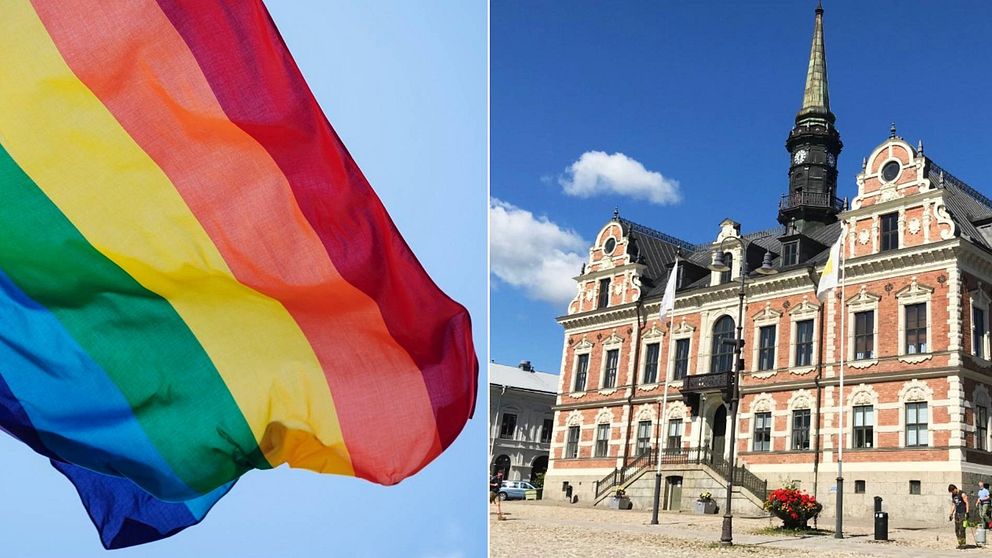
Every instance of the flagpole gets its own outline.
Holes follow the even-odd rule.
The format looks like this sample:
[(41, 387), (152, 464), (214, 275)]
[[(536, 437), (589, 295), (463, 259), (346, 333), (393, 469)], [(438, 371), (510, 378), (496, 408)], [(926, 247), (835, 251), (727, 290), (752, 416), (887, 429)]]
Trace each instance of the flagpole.
[[(659, 419), (659, 429), (657, 445), (658, 450), (655, 478), (654, 501), (651, 524), (658, 524), (658, 517), (660, 505), (661, 484), (662, 476), (661, 468), (664, 451), (664, 444), (666, 439), (668, 386), (669, 379), (668, 374), (668, 366), (666, 366), (664, 378), (662, 382), (663, 392), (661, 415)], [(674, 295), (671, 301), (671, 307), (669, 311), (669, 344), (668, 361), (674, 361), (674, 338), (673, 334), (674, 314)], [(672, 271), (677, 283), (677, 277), (679, 258), (678, 252)], [(661, 311), (665, 310), (666, 300), (663, 299)], [(674, 370), (674, 363), (672, 369)]]
[[(844, 368), (846, 352), (848, 344), (845, 335), (846, 308), (845, 287), (846, 278), (845, 267), (845, 252), (843, 241), (840, 247), (839, 268), (840, 276), (841, 298), (840, 310), (841, 314), (840, 335), (839, 384), (839, 400), (838, 413), (839, 419), (838, 442), (838, 470), (836, 488), (836, 508), (835, 538), (843, 538), (843, 474), (844, 426)], [(842, 226), (841, 238), (844, 238), (845, 231)]]

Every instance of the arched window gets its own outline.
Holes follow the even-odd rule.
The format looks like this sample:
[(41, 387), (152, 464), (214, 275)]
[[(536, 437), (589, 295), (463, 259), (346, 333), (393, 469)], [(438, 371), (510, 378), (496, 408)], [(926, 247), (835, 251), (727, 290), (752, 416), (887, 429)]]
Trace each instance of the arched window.
[(726, 372), (732, 370), (734, 331), (735, 325), (733, 319), (728, 316), (724, 316), (717, 320), (713, 327), (711, 361), (711, 372), (715, 373), (720, 372)]
[(720, 279), (721, 284), (730, 282), (731, 280), (734, 263), (733, 253), (727, 252), (723, 255), (724, 264), (728, 267), (728, 271), (721, 272)]

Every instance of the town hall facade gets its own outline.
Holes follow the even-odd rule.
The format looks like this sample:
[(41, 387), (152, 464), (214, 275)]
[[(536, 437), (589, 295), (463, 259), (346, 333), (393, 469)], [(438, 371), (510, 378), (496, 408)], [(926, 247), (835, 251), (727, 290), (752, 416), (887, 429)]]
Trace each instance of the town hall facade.
[[(544, 497), (594, 504), (623, 488), (638, 507), (649, 508), (657, 471), (660, 466), (663, 509), (690, 509), (701, 491), (710, 491), (722, 507), (730, 444), (737, 442), (734, 511), (757, 510), (767, 491), (794, 481), (824, 504), (824, 516), (833, 516), (839, 449), (843, 443), (844, 512), (847, 517), (870, 516), (873, 496), (880, 496), (903, 519), (929, 520), (947, 507), (947, 483), (972, 488), (978, 479), (992, 479), (989, 427), (992, 387), (989, 324), (992, 295), (992, 201), (951, 174), (893, 131), (865, 159), (856, 180), (858, 194), (848, 202), (837, 198), (837, 160), (843, 147), (829, 103), (821, 8), (817, 10), (803, 102), (787, 140), (789, 179), (778, 208), (779, 228), (745, 234), (731, 218), (719, 223), (712, 243), (695, 245), (615, 215), (600, 229), (577, 281), (577, 294), (559, 321), (564, 329), (562, 360)], [(736, 335), (742, 258), (746, 269), (740, 397), (736, 427), (730, 428), (728, 389)], [(820, 302), (815, 291), (830, 249), (842, 234), (844, 284)], [(660, 301), (677, 257), (679, 261), (674, 312), (659, 321)], [(719, 250), (731, 271), (711, 271), (712, 251)], [(752, 273), (763, 266), (775, 274)], [(842, 359), (845, 383), (840, 394)]]

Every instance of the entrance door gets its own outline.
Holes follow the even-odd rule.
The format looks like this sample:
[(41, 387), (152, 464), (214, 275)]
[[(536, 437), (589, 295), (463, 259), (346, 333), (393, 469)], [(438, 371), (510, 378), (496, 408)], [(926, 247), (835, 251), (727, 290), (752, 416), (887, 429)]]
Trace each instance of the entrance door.
[(664, 507), (665, 510), (679, 510), (682, 496), (682, 486), (683, 478), (679, 476), (670, 476), (666, 478), (666, 493)]
[(723, 457), (726, 446), (726, 438), (727, 410), (725, 405), (722, 404), (717, 407), (712, 424), (713, 435), (712, 444), (713, 456)]

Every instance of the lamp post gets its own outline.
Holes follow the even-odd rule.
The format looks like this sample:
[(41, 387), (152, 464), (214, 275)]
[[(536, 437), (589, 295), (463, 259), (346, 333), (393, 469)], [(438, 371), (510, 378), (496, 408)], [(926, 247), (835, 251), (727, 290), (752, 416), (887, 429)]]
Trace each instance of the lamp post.
[[(736, 337), (734, 341), (734, 359), (729, 383), (730, 401), (730, 441), (726, 495), (726, 507), (722, 527), (720, 543), (728, 546), (733, 544), (733, 532), (732, 495), (735, 467), (737, 414), (740, 396), (740, 374), (743, 368), (743, 361), (741, 354), (744, 345), (743, 334), (743, 324), (746, 280), (748, 271), (746, 262), (749, 243), (740, 237), (726, 237), (713, 252), (712, 261), (709, 267), (713, 272), (727, 272), (731, 268), (724, 262), (723, 248), (726, 241), (735, 241), (741, 248), (741, 255), (739, 263), (739, 292), (738, 317), (736, 327)], [(778, 272), (772, 265), (772, 254), (766, 251), (760, 268), (756, 270), (761, 275), (771, 275)]]

